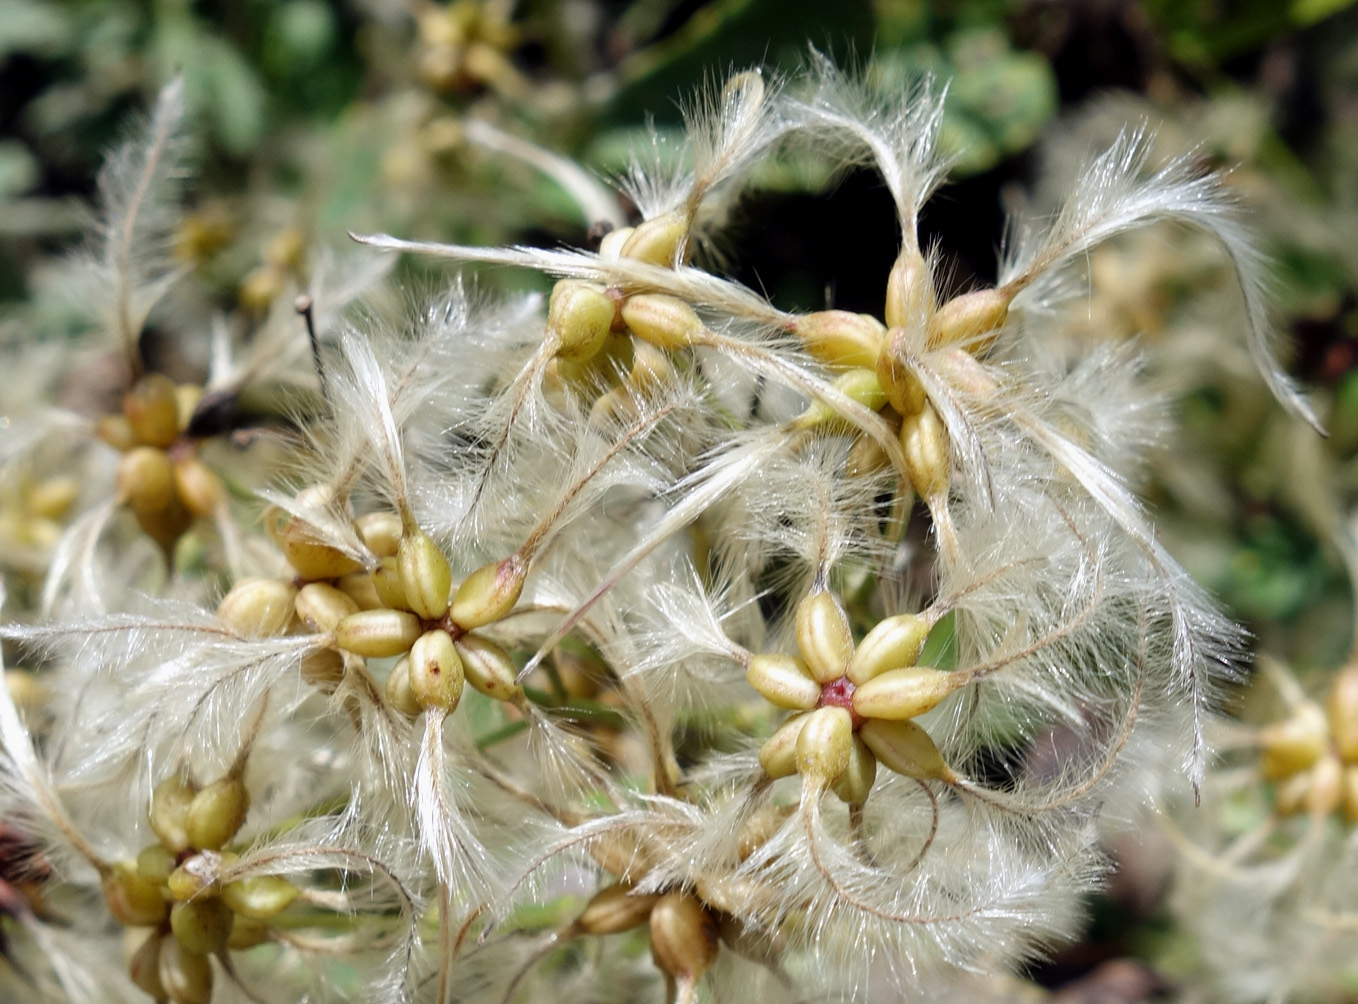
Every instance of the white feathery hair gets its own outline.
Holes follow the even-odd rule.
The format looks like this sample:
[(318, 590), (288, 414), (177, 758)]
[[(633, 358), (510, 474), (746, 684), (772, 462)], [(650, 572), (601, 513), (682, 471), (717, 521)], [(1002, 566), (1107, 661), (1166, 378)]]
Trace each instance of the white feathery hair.
[(178, 219), (178, 202), (185, 177), (186, 142), (181, 130), (185, 109), (183, 78), (177, 75), (160, 91), (149, 121), (107, 158), (98, 178), (99, 206), (93, 223), (91, 240), (76, 262), (87, 284), (87, 303), (96, 305), (101, 323), (131, 362), (138, 359), (138, 340), (149, 313), (181, 274), (170, 255), (173, 228)]
[(922, 207), (946, 176), (950, 161), (939, 148), (939, 132), (942, 124), (945, 90), (926, 77), (902, 94), (883, 95), (871, 82), (867, 74), (852, 75), (838, 68), (827, 56), (813, 49), (808, 56), (812, 95), (793, 104), (802, 138), (835, 163), (844, 166), (874, 166), (892, 195), (905, 249), (918, 251), (918, 216)]
[(1039, 304), (1059, 289), (1064, 269), (1083, 261), (1088, 251), (1117, 234), (1161, 220), (1176, 222), (1205, 232), (1218, 241), (1234, 269), (1245, 306), (1247, 344), (1257, 368), (1276, 398), (1291, 412), (1320, 431), (1316, 413), (1275, 358), (1278, 335), (1268, 316), (1268, 263), (1242, 220), (1239, 202), (1218, 173), (1205, 171), (1191, 154), (1179, 156), (1150, 173), (1146, 172), (1154, 135), (1141, 129), (1124, 132), (1106, 152), (1089, 162), (1081, 178), (1056, 214), (1039, 225), (1018, 221), (1011, 223), (1012, 240), (1000, 268), (999, 285), (1019, 290), (1014, 306), (1020, 309), (1026, 297)]
[(644, 161), (635, 155), (619, 185), (648, 220), (669, 212), (678, 212), (698, 226), (700, 238), (705, 220), (721, 221), (746, 172), (784, 137), (791, 125), (777, 96), (781, 85), (757, 67), (732, 75), (723, 82), (702, 88), (697, 98), (684, 106), (685, 147), (690, 163), (679, 162), (675, 151), (668, 150), (660, 135), (652, 128), (650, 156)]

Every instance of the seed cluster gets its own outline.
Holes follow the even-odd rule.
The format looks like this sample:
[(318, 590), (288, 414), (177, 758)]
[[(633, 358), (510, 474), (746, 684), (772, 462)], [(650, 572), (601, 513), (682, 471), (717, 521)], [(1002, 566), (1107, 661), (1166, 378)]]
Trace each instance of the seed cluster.
[(225, 501), (225, 488), (221, 478), (198, 457), (195, 445), (185, 434), (204, 392), (195, 385), (176, 385), (161, 373), (142, 376), (123, 397), (121, 414), (104, 416), (99, 422), (99, 437), (123, 453), (117, 472), (117, 498), (131, 509), (143, 531), (169, 553), (194, 518), (214, 518)]
[(6, 561), (21, 566), (28, 575), (43, 570), (45, 557), (60, 540), (64, 523), (79, 495), (80, 485), (76, 478), (65, 473), (39, 478), (25, 473), (0, 480), (0, 550), (4, 550)]
[(838, 599), (826, 589), (803, 598), (796, 611), (796, 633), (800, 655), (755, 655), (749, 659), (746, 680), (775, 706), (801, 712), (786, 722), (761, 748), (758, 759), (769, 777), (775, 779), (799, 773), (808, 784), (833, 790), (846, 804), (863, 805), (872, 787), (878, 763), (916, 780), (955, 780), (928, 733), (912, 719), (929, 711), (968, 682), (967, 674), (915, 666), (933, 623), (922, 615), (904, 614), (880, 621), (855, 648), (847, 616)]
[[(293, 479), (259, 521), (233, 522), (221, 480), (201, 463), (190, 431), (202, 391), (141, 375), (100, 432), (123, 452), (117, 497), (168, 553), (196, 515), (217, 519), (224, 547), (145, 592), (144, 569), (123, 569), (95, 530), (63, 540), (50, 609), (0, 627), (65, 694), (28, 717), (0, 696), (0, 809), (100, 875), (109, 911), (123, 926), (151, 929), (132, 961), (132, 979), (157, 1000), (205, 1002), (241, 969), (270, 967), (298, 998), (330, 949), (356, 974), (352, 996), (507, 1002), (541, 962), (536, 997), (557, 977), (595, 981), (572, 998), (663, 981), (673, 1004), (733, 995), (728, 978), (760, 999), (849, 997), (883, 964), (904, 994), (924, 997), (935, 974), (1016, 965), (1045, 938), (1059, 937), (1100, 874), (1096, 819), (1103, 804), (1147, 794), (1139, 779), (1205, 763), (1201, 721), (1216, 676), (1240, 654), (1240, 636), (1161, 546), (1126, 481), (1158, 434), (1129, 355), (1095, 352), (1049, 367), (1067, 345), (1046, 307), (1096, 242), (1159, 218), (1217, 227), (1230, 201), (1186, 161), (1144, 181), (1145, 143), (1131, 137), (1088, 168), (1096, 183), (1013, 253), (997, 286), (939, 302), (917, 219), (945, 167), (937, 146), (944, 99), (925, 87), (885, 106), (826, 64), (794, 96), (753, 71), (736, 75), (695, 116), (692, 172), (632, 179), (641, 222), (604, 233), (598, 252), (417, 244), (374, 235), (372, 246), (533, 268), (555, 278), (548, 304), (524, 295), (497, 306), (453, 282), (419, 319), (332, 315), (353, 294), (309, 287), (301, 323), (256, 341), (313, 355), (290, 427), (242, 431), (238, 441), (267, 442)], [(902, 238), (879, 313), (788, 312), (691, 258), (754, 165), (795, 136), (825, 149), (834, 167), (875, 163), (895, 201)], [(1334, 814), (1358, 775), (1349, 685), (1325, 715), (1310, 706), (1264, 735), (1265, 771), (1311, 812)], [(418, 12), (430, 75), (449, 88), (512, 41), (498, 6), (464, 0)], [(240, 295), (261, 319), (303, 269), (301, 240), (280, 236)], [(137, 821), (119, 838), (84, 793), (114, 783), (149, 797), (150, 848)], [(605, 947), (574, 969), (544, 964), (568, 940), (645, 929), (651, 956)], [(171, 89), (140, 162), (150, 185), (175, 117)], [(925, 644), (945, 616), (959, 669), (930, 666)], [(137, 372), (142, 316), (125, 310), (124, 349)], [(1255, 257), (1223, 224), (1231, 260), (1247, 270)], [(57, 491), (24, 496), (25, 507), (59, 515)], [(338, 869), (343, 888), (318, 888), (318, 874)], [(588, 904), (557, 889), (588, 881)], [(215, 610), (201, 601), (230, 581)]]
[(156, 787), (147, 820), (159, 841), (143, 849), (134, 861), (111, 865), (103, 879), (104, 898), (113, 917), (124, 926), (153, 929), (130, 959), (129, 972), (134, 983), (157, 1000), (169, 1000), (179, 1004), (208, 1004), (212, 997), (213, 971), (207, 958), (220, 953), (253, 947), (270, 939), (271, 921), (298, 897), (299, 889), (281, 876), (256, 874), (234, 880), (225, 877), (237, 856), (226, 849), (243, 825), (249, 808), (249, 793), (240, 777), (228, 775), (200, 788), (182, 776), (171, 777)]
[(1350, 666), (1335, 676), (1323, 707), (1306, 700), (1287, 717), (1264, 728), (1260, 733), (1261, 769), (1264, 779), (1276, 784), (1275, 811), (1284, 817), (1302, 812), (1321, 817), (1340, 811), (1349, 823), (1358, 823), (1358, 666)]
[(283, 635), (300, 628), (326, 636), (325, 646), (308, 655), (301, 670), (309, 682), (332, 689), (343, 673), (343, 657), (378, 658), (400, 657), (387, 682), (387, 697), (393, 708), (412, 716), (426, 710), (450, 713), (457, 708), (465, 681), (489, 698), (514, 703), (524, 698), (513, 659), (500, 645), (474, 630), (503, 618), (515, 606), (523, 587), (525, 570), (516, 558), (486, 564), (469, 574), (454, 590), (451, 566), (437, 544), (424, 531), (404, 529), (400, 516), (377, 511), (357, 518), (353, 526), (376, 563), (371, 571), (362, 570), (357, 561), (332, 545), (317, 542), (314, 530), (301, 518), (291, 516), (277, 533), (282, 549), (297, 573), (297, 580), (253, 579), (240, 582), (221, 600), (216, 614), (239, 635), (258, 638)]

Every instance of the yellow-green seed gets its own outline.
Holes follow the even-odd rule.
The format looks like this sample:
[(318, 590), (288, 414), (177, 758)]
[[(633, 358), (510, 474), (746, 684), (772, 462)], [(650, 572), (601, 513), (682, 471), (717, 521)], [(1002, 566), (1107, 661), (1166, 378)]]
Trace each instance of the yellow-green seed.
[(853, 720), (847, 709), (835, 706), (825, 706), (808, 713), (806, 721), (797, 736), (795, 758), (797, 771), (804, 778), (824, 786), (832, 785), (847, 769), (852, 752), (853, 742)]
[(645, 221), (635, 227), (620, 249), (620, 256), (662, 266), (672, 266), (681, 261), (687, 250), (688, 223), (679, 213), (671, 212)]
[(188, 901), (176, 903), (170, 911), (170, 922), (175, 938), (186, 951), (200, 955), (210, 955), (224, 948), (229, 938), (233, 919), (232, 910), (217, 896), (201, 896)]
[(928, 264), (917, 249), (902, 250), (889, 275), (884, 315), (888, 328), (905, 328), (913, 326), (927, 326), (933, 318), (936, 306), (932, 277)]
[(226, 501), (226, 488), (221, 478), (196, 456), (188, 456), (176, 462), (172, 470), (177, 494), (185, 509), (197, 518), (212, 518)]
[(383, 557), (376, 568), (370, 572), (371, 582), (383, 609), (409, 611), (411, 606), (407, 599), (400, 572), (399, 563), (397, 557)]
[(927, 400), (926, 392), (916, 376), (906, 365), (900, 354), (905, 337), (905, 332), (893, 329), (884, 348), (877, 361), (876, 372), (879, 383), (892, 407), (902, 416), (915, 415), (923, 408)]
[(693, 308), (682, 299), (664, 294), (638, 294), (628, 298), (621, 309), (621, 317), (631, 331), (640, 339), (660, 349), (670, 351), (687, 347), (703, 333), (704, 326)]
[(80, 481), (73, 476), (57, 476), (44, 479), (31, 487), (27, 492), (25, 498), (25, 506), (31, 515), (45, 519), (58, 520), (65, 518), (80, 493)]
[(861, 805), (866, 802), (875, 781), (877, 762), (872, 752), (858, 736), (853, 736), (849, 760), (845, 770), (833, 784), (831, 789), (845, 803), (851, 805)]
[[(834, 380), (832, 386), (840, 393), (871, 411), (876, 411), (886, 405), (887, 397), (881, 386), (875, 371), (871, 369), (859, 368), (842, 373)], [(826, 424), (843, 422), (843, 416), (833, 403), (818, 398), (796, 419), (795, 426), (801, 429), (812, 429)]]
[(191, 421), (206, 393), (205, 388), (195, 384), (176, 384), (175, 389), (176, 410), (178, 421), (178, 429), (181, 434), (186, 432)]
[(234, 920), (227, 946), (229, 950), (243, 950), (265, 943), (270, 940), (272, 926), (268, 922), (254, 919), (238, 913)]
[(207, 957), (184, 949), (175, 938), (166, 938), (162, 943), (159, 954), (159, 972), (160, 980), (166, 994), (174, 1004), (211, 1004), (213, 977), (211, 965)]
[(245, 821), (250, 803), (248, 790), (239, 778), (226, 777), (209, 784), (196, 794), (190, 806), (187, 823), (187, 831), (191, 845), (201, 850), (219, 850), (233, 838)]
[(441, 618), (448, 610), (452, 578), (450, 565), (441, 550), (428, 534), (418, 531), (404, 535), (399, 544), (397, 558), (401, 584), (406, 601), (413, 612), (426, 619)]
[(940, 306), (930, 322), (928, 337), (930, 348), (962, 342), (969, 351), (978, 352), (987, 348), (991, 340), (982, 337), (1001, 328), (1006, 322), (1011, 295), (999, 288), (977, 290), (957, 297)]
[(179, 901), (189, 900), (215, 888), (218, 884), (222, 871), (236, 861), (238, 856), (233, 853), (205, 850), (188, 857), (171, 873), (167, 881), (167, 888), (173, 898)]
[(1334, 680), (1327, 698), (1326, 709), (1331, 738), (1340, 757), (1347, 763), (1358, 763), (1358, 665), (1350, 665), (1342, 670)]
[(629, 227), (622, 227), (612, 230), (603, 236), (599, 249), (599, 257), (606, 261), (616, 261), (621, 255), (621, 251), (635, 232), (635, 228)]
[(140, 877), (158, 886), (166, 885), (170, 875), (176, 867), (176, 855), (159, 844), (153, 844), (143, 849), (139, 854), (137, 860), (137, 872)]
[(134, 448), (138, 445), (137, 437), (130, 424), (123, 414), (101, 416), (96, 423), (96, 434), (98, 438), (120, 452), (126, 452)]
[(1275, 793), (1274, 807), (1277, 814), (1285, 817), (1297, 814), (1306, 806), (1311, 791), (1313, 779), (1312, 772), (1306, 771), (1288, 777), (1278, 784)]
[(1306, 800), (1306, 808), (1311, 816), (1326, 817), (1336, 811), (1343, 801), (1343, 765), (1335, 755), (1325, 755), (1316, 765), (1312, 772), (1312, 784)]
[(335, 586), (355, 601), (360, 610), (381, 609), (385, 605), (378, 593), (373, 579), (367, 571), (360, 571), (343, 576), (335, 581)]
[(143, 514), (149, 517), (167, 510), (178, 501), (174, 478), (173, 466), (164, 450), (148, 446), (138, 446), (125, 453), (119, 462), (116, 473), (117, 493), (139, 516)]
[(159, 783), (152, 794), (149, 822), (153, 831), (167, 850), (173, 854), (178, 854), (190, 847), (187, 829), (189, 808), (198, 789), (181, 776), (175, 775)]
[(809, 353), (829, 366), (840, 369), (875, 368), (882, 350), (887, 328), (880, 322), (869, 315), (839, 310), (827, 310), (808, 314), (798, 318), (794, 329)]
[(758, 755), (759, 762), (768, 776), (774, 779), (790, 776), (797, 772), (796, 755), (797, 739), (807, 719), (808, 714), (801, 714), (788, 719), (762, 746)]
[(298, 887), (282, 877), (273, 875), (253, 876), (228, 883), (222, 887), (221, 899), (235, 914), (256, 920), (268, 920), (287, 908), (300, 894)]
[(389, 675), (385, 687), (385, 696), (388, 703), (397, 711), (409, 717), (414, 717), (420, 714), (423, 709), (414, 696), (411, 685), (409, 656), (398, 661)]
[(1342, 787), (1343, 810), (1346, 820), (1351, 824), (1358, 823), (1358, 765), (1346, 765), (1343, 772)]
[(368, 549), (378, 558), (397, 556), (400, 539), (404, 532), (400, 516), (393, 512), (379, 511), (359, 516), (355, 521), (355, 526), (360, 538)]
[(926, 501), (946, 494), (949, 474), (949, 458), (947, 432), (932, 405), (926, 402), (917, 414), (907, 416), (903, 421), (900, 436), (901, 445), (905, 454), (907, 470), (916, 493)]
[(643, 393), (651, 389), (668, 384), (675, 378), (675, 369), (667, 354), (654, 346), (644, 342), (636, 342), (633, 351), (633, 359), (628, 378), (634, 390)]
[(1278, 780), (1308, 768), (1317, 762), (1325, 751), (1329, 737), (1325, 715), (1317, 705), (1308, 701), (1295, 710), (1291, 716), (1265, 727), (1260, 733), (1260, 744), (1262, 751), (1261, 767), (1266, 780)]
[(141, 877), (133, 863), (118, 863), (104, 878), (102, 884), (103, 894), (110, 913), (119, 923), (128, 926), (148, 927), (158, 925), (164, 918), (168, 910), (168, 904), (161, 891), (160, 886)]
[(547, 325), (549, 336), (555, 339), (556, 354), (561, 358), (575, 362), (581, 362), (592, 358), (600, 352), (609, 336), (617, 316), (617, 304), (600, 285), (577, 280), (559, 280), (553, 288), (550, 300)]
[(356, 571), (361, 565), (356, 559), (323, 540), (322, 534), (310, 523), (293, 516), (287, 521), (278, 535), (277, 540), (285, 558), (302, 579), (309, 581), (332, 579)]

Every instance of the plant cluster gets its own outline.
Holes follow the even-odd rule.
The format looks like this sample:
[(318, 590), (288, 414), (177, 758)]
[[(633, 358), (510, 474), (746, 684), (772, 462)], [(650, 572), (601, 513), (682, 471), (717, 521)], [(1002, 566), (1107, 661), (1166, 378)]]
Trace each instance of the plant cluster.
[[(181, 100), (174, 83), (163, 93), (146, 135), (113, 156), (85, 269), (98, 333), (126, 363), (123, 386), (102, 418), (33, 411), (2, 457), (7, 477), (42, 455), (57, 476), (83, 478), (83, 510), (51, 545), (41, 594), (16, 590), (0, 633), (34, 669), (0, 697), (0, 806), (18, 839), (0, 848), (46, 870), (39, 891), (13, 901), (21, 996), (100, 1000), (389, 1000), (642, 999), (836, 999), (933, 986), (963, 972), (1001, 972), (1072, 932), (1104, 869), (1097, 824), (1181, 776), (1203, 785), (1212, 694), (1243, 656), (1242, 636), (1159, 543), (1136, 489), (1167, 420), (1128, 346), (1069, 338), (1060, 306), (1084, 295), (1086, 256), (1113, 237), (1162, 221), (1210, 236), (1239, 281), (1249, 350), (1276, 396), (1307, 419), (1311, 411), (1272, 359), (1261, 265), (1224, 180), (1186, 157), (1151, 165), (1149, 137), (1132, 131), (1087, 163), (1050, 217), (1015, 221), (995, 287), (949, 293), (944, 263), (919, 241), (919, 216), (949, 169), (939, 150), (942, 92), (926, 81), (887, 99), (815, 56), (793, 81), (739, 72), (689, 107), (684, 150), (653, 146), (621, 181), (641, 219), (605, 230), (597, 250), (470, 247), (366, 236), (363, 264), (335, 273), (279, 252), (269, 310), (242, 346), (226, 324), (180, 325), (209, 331), (211, 368), (197, 386), (149, 370), (141, 336), (173, 284)], [(792, 149), (833, 169), (870, 168), (891, 193), (902, 236), (877, 317), (835, 309), (791, 313), (721, 274), (716, 251), (749, 173)], [(456, 280), (408, 319), (343, 308), (384, 279), (382, 250), (535, 270), (554, 278), (550, 295), (493, 300)], [(236, 405), (266, 380), (291, 386), (286, 424), (254, 425)], [(73, 509), (25, 489), (12, 519), (54, 521)]]

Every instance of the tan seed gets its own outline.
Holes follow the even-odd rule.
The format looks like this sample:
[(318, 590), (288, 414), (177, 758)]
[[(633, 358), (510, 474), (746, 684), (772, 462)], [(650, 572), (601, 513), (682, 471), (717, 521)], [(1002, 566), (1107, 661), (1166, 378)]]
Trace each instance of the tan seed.
[(442, 551), (429, 535), (418, 530), (404, 535), (398, 547), (397, 561), (403, 593), (412, 611), (423, 618), (430, 619), (442, 617), (448, 610), (452, 578), (451, 568)]
[(853, 748), (853, 724), (851, 715), (846, 709), (834, 706), (825, 706), (808, 713), (806, 722), (797, 735), (796, 746), (796, 769), (803, 778), (821, 787), (828, 787), (840, 778), (848, 767)]
[(511, 656), (499, 645), (474, 633), (468, 633), (456, 641), (455, 647), (461, 659), (466, 680), (475, 690), (495, 700), (513, 702), (520, 700), (523, 695), (523, 689), (515, 680), (518, 668)]
[(650, 926), (652, 954), (660, 969), (678, 982), (691, 985), (701, 979), (715, 960), (719, 946), (719, 934), (715, 920), (696, 898), (686, 892), (665, 893), (655, 904), (650, 914)]
[(298, 590), (289, 582), (276, 579), (249, 578), (241, 580), (223, 598), (217, 607), (217, 617), (235, 633), (246, 638), (261, 638), (278, 636), (286, 632), (293, 619)]
[(213, 975), (210, 962), (205, 956), (191, 952), (181, 947), (176, 938), (165, 938), (162, 944), (159, 955), (159, 974), (161, 983), (170, 1000), (177, 1004), (210, 1004), (212, 995)]
[(821, 693), (821, 685), (811, 677), (809, 669), (803, 661), (793, 656), (777, 654), (760, 654), (752, 657), (747, 668), (747, 680), (754, 689), (776, 706), (792, 710), (809, 710), (817, 705)]
[(799, 648), (813, 678), (822, 684), (831, 682), (844, 674), (854, 647), (847, 616), (836, 598), (827, 590), (820, 590), (804, 598), (798, 605), (796, 613), (796, 635)]
[(916, 614), (901, 614), (883, 620), (873, 627), (858, 645), (848, 664), (846, 675), (855, 686), (861, 686), (874, 677), (892, 669), (915, 665), (932, 627), (927, 619)]
[(858, 735), (882, 765), (905, 776), (922, 780), (941, 780), (947, 783), (955, 783), (959, 778), (947, 765), (928, 733), (914, 721), (893, 721), (870, 719), (861, 726)]
[(427, 711), (452, 712), (459, 703), (464, 685), (464, 671), (462, 661), (448, 632), (436, 629), (426, 632), (413, 644), (408, 655), (411, 693), (420, 706)]
[(123, 398), (123, 411), (138, 441), (144, 445), (163, 448), (170, 446), (178, 437), (180, 427), (175, 384), (162, 374), (148, 374), (140, 379)]
[(658, 894), (636, 894), (630, 885), (615, 884), (596, 893), (572, 926), (589, 935), (604, 935), (620, 933), (638, 927), (647, 922), (654, 906), (662, 897)]
[(852, 699), (854, 711), (865, 718), (883, 719), (900, 721), (913, 718), (932, 709), (966, 682), (965, 674), (948, 672), (930, 668), (913, 666), (888, 671), (873, 677), (856, 687)]
[(461, 627), (469, 630), (497, 621), (509, 613), (521, 595), (527, 572), (525, 564), (515, 556), (483, 565), (468, 576), (459, 587), (454, 596), (450, 611), (452, 620)]
[(401, 655), (407, 651), (424, 630), (420, 619), (412, 613), (394, 610), (370, 610), (351, 614), (340, 621), (335, 629), (335, 644), (345, 650), (361, 656), (378, 658)]

